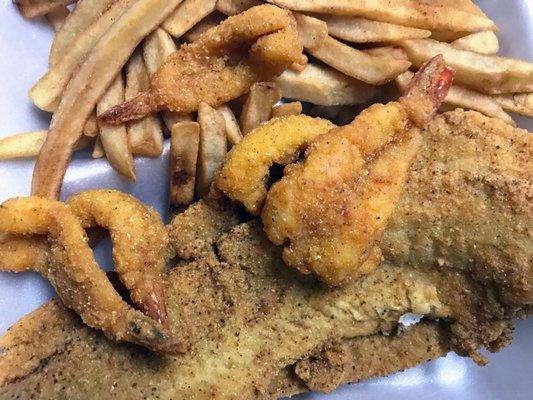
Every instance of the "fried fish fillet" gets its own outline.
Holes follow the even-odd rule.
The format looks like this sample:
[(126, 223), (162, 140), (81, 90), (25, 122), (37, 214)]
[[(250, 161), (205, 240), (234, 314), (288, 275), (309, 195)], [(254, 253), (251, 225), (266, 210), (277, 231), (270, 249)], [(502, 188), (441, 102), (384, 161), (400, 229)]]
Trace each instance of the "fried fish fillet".
[[(483, 345), (494, 352), (509, 343), (513, 316), (532, 302), (531, 247), (516, 244), (531, 243), (531, 153), (533, 142), (528, 133), (471, 112), (456, 111), (439, 117), (424, 134), (427, 139), (408, 177), (409, 185), (381, 244), (386, 259), (373, 273), (342, 289), (331, 289), (283, 265), (281, 251), (267, 240), (257, 219), (234, 227), (221, 223), (209, 229), (207, 218), (196, 232), (209, 232), (208, 239), (197, 238), (201, 251), (189, 248), (188, 256), (169, 273), (166, 290), (169, 325), (181, 328), (190, 339), (190, 352), (178, 357), (160, 356), (132, 345), (118, 345), (82, 324), (54, 301), (21, 320), (0, 341), (4, 351), (0, 359), (0, 398), (92, 398), (257, 399), (274, 398), (308, 389), (331, 390), (335, 385), (393, 371), (395, 367), (388, 366), (387, 354), (401, 354), (398, 369), (424, 360), (424, 352), (414, 355), (422, 338), (434, 337), (435, 350), (427, 353), (430, 359), (446, 352), (448, 347), (481, 360), (477, 352)], [(398, 336), (389, 343), (375, 333), (393, 331), (399, 316), (408, 311), (442, 319), (442, 327), (412, 334), (412, 340)], [(410, 208), (419, 203), (434, 226), (446, 228), (448, 218), (460, 217), (448, 205), (470, 200), (482, 209), (471, 218), (471, 208), (458, 208), (466, 223), (455, 225), (456, 230), (440, 229), (430, 234), (418, 215), (410, 215)], [(195, 216), (216, 213), (217, 201), (202, 201), (176, 217), (171, 226), (192, 226)], [(432, 253), (420, 247), (420, 263), (406, 248), (429, 237)], [(497, 224), (498, 234), (505, 239), (496, 247), (489, 240), (490, 234), (476, 227)], [(470, 243), (455, 254), (453, 235), (468, 237)], [(356, 361), (358, 349), (365, 353), (364, 361), (371, 365), (368, 375)], [(178, 255), (185, 251), (178, 235), (171, 235)], [(386, 360), (379, 362), (380, 352), (370, 352), (382, 343)], [(478, 186), (488, 180), (500, 182), (498, 186)], [(504, 278), (497, 275), (500, 270), (509, 271)], [(491, 259), (481, 257), (490, 248)], [(360, 373), (349, 374), (352, 365)], [(439, 254), (447, 255), (443, 264)], [(490, 157), (483, 151), (492, 149)]]

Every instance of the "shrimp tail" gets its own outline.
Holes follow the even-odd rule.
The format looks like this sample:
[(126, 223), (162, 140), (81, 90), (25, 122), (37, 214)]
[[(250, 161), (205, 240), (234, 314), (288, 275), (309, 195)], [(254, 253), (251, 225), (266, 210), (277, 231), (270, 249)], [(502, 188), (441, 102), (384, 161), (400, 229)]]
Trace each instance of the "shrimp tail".
[(157, 111), (159, 108), (157, 97), (153, 92), (148, 91), (141, 93), (132, 99), (116, 106), (106, 111), (98, 117), (99, 121), (106, 124), (117, 125), (124, 123), (128, 121), (137, 120)]
[(433, 117), (441, 105), (448, 93), (453, 81), (455, 71), (446, 66), (442, 55), (437, 55), (425, 63), (413, 77), (406, 93), (400, 100), (402, 104), (406, 109), (409, 114), (410, 118), (418, 127), (423, 128)]

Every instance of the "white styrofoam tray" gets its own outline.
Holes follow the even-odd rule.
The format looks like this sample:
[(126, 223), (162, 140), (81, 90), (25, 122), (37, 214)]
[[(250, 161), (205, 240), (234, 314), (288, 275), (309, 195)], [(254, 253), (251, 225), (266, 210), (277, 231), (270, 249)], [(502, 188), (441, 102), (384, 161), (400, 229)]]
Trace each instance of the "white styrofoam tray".
[[(470, 360), (451, 354), (444, 358), (392, 376), (343, 387), (330, 395), (306, 394), (299, 399), (399, 399), (420, 397), (426, 399), (466, 398), (475, 400), (496, 399), (531, 399), (531, 372), (533, 368), (533, 319), (518, 322), (513, 344), (498, 354), (489, 355), (490, 365), (480, 368)], [(26, 21), (21, 18), (10, 0), (0, 0), (0, 77), (0, 137), (18, 132), (48, 128), (49, 116), (33, 107), (27, 96), (27, 91), (46, 69), (48, 52), (53, 34), (44, 21)], [(89, 154), (82, 154), (75, 157), (66, 174), (62, 195), (63, 199), (81, 190), (102, 187), (110, 187), (129, 192), (162, 212), (167, 212), (167, 158), (153, 159), (140, 159), (136, 161), (138, 181), (134, 184), (119, 179), (104, 160), (89, 160)], [(503, 54), (524, 58), (533, 61), (533, 0), (479, 0), (478, 4), (500, 27), (499, 36)], [(25, 314), (33, 310), (54, 295), (53, 290), (47, 282), (35, 273), (0, 274), (0, 334)], [(33, 161), (29, 160), (0, 161), (0, 201), (29, 193)], [(104, 265), (109, 265), (109, 243), (103, 243), (97, 251), (98, 260)], [(519, 119), (519, 125), (533, 131), (533, 120)]]

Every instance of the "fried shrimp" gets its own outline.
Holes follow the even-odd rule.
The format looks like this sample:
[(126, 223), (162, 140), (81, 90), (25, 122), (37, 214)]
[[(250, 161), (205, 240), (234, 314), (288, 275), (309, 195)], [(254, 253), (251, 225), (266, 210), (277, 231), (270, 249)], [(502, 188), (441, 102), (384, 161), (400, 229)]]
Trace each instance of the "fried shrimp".
[(261, 5), (224, 20), (221, 24), (208, 30), (193, 43), (181, 46), (179, 50), (170, 55), (166, 62), (161, 66), (152, 79), (150, 90), (121, 105), (117, 106), (100, 116), (101, 121), (111, 124), (117, 124), (136, 119), (162, 109), (186, 113), (196, 111), (202, 101), (214, 107), (221, 105), (246, 93), (254, 82), (268, 81), (277, 76), (294, 63), (304, 64), (303, 48), (298, 36), (295, 20), (290, 12), (272, 5)]
[(272, 186), (268, 193), (262, 213), (264, 228), (270, 240), (277, 245), (287, 244), (283, 252), (284, 262), (304, 273), (314, 273), (327, 284), (340, 285), (352, 282), (374, 270), (381, 260), (381, 253), (376, 245), (402, 193), (407, 174), (421, 144), (420, 130), (430, 121), (446, 95), (453, 79), (453, 72), (446, 67), (441, 57), (435, 57), (415, 75), (407, 95), (398, 102), (393, 102), (386, 105), (375, 105), (362, 112), (351, 124), (334, 129), (313, 141), (307, 149), (304, 161), (287, 166), (284, 177)]
[[(70, 206), (56, 201), (35, 197), (9, 199), (0, 208), (0, 231), (5, 235), (2, 242), (7, 248), (0, 246), (0, 250), (12, 255), (24, 246), (25, 261), (12, 261), (13, 265), (5, 265), (15, 258), (4, 258), (0, 266), (2, 270), (15, 272), (26, 269), (33, 269), (46, 277), (54, 287), (65, 305), (78, 313), (86, 324), (94, 328), (102, 330), (108, 337), (118, 341), (127, 341), (136, 343), (158, 352), (176, 354), (184, 351), (183, 344), (176, 342), (162, 325), (141, 312), (132, 308), (121, 298), (96, 262), (88, 243), (88, 239), (79, 218), (72, 210)], [(126, 234), (121, 232), (123, 228), (118, 229), (119, 223), (127, 224), (119, 218), (110, 218), (107, 212), (100, 214), (92, 209), (80, 217), (87, 226), (97, 223), (109, 228), (115, 245), (117, 240), (127, 240)], [(110, 191), (94, 191), (88, 193), (86, 198), (82, 195), (76, 196), (72, 202), (75, 208), (83, 203), (89, 208), (107, 204), (96, 200), (91, 204), (91, 197), (104, 195)], [(136, 258), (131, 253), (137, 253), (136, 248), (120, 245), (115, 254), (122, 252), (131, 258)], [(133, 287), (136, 272), (128, 273), (123, 263), (122, 276), (128, 276), (126, 281)], [(48, 235), (47, 249), (40, 245), (35, 235)], [(150, 218), (145, 215), (145, 226), (139, 225), (138, 234), (149, 225)], [(139, 243), (134, 230), (128, 241), (134, 243)], [(143, 255), (148, 262), (152, 256), (147, 253)], [(125, 201), (115, 196), (115, 201)], [(153, 254), (160, 250), (157, 246)], [(112, 210), (116, 214), (121, 214), (116, 210)], [(96, 215), (89, 214), (92, 210)], [(137, 217), (131, 217), (134, 222)], [(33, 268), (29, 264), (34, 263)], [(143, 294), (142, 289), (138, 293)]]
[(280, 164), (285, 165), (294, 161), (300, 150), (304, 149), (307, 144), (318, 136), (327, 132), (335, 126), (329, 120), (317, 119), (304, 115), (276, 118), (250, 132), (241, 142), (232, 149), (216, 180), (216, 184), (228, 197), (243, 204), (249, 212), (255, 215), (259, 215), (268, 191), (266, 186), (270, 167), (274, 164)]

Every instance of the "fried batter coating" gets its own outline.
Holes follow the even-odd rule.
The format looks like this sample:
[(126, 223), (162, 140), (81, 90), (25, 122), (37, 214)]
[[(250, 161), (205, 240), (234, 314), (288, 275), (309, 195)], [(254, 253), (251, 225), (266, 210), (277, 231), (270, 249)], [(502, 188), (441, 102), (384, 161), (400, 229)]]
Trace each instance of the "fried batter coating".
[[(100, 329), (109, 337), (116, 340), (133, 342), (159, 352), (176, 353), (184, 350), (180, 344), (173, 341), (169, 332), (158, 323), (142, 313), (134, 309), (122, 300), (94, 259), (93, 253), (88, 244), (88, 239), (79, 218), (72, 212), (69, 206), (59, 202), (36, 197), (8, 199), (0, 208), (0, 232), (32, 239), (33, 235), (47, 235), (49, 239), (49, 253), (45, 267), (37, 262), (35, 269), (46, 277), (55, 288), (65, 305), (78, 313), (86, 324), (94, 328)], [(100, 224), (105, 220), (100, 217), (94, 217)], [(109, 224), (113, 232), (115, 227)], [(92, 194), (98, 195), (98, 190)], [(12, 272), (16, 268), (9, 268)]]
[(216, 179), (216, 184), (228, 197), (243, 204), (250, 213), (258, 216), (263, 206), (267, 192), (267, 182), (270, 167), (274, 164), (285, 165), (294, 161), (300, 151), (304, 149), (313, 139), (327, 132), (335, 126), (326, 119), (315, 119), (305, 115), (299, 115), (273, 119), (246, 135), (242, 141), (231, 150)]
[(196, 111), (201, 101), (215, 107), (219, 106), (246, 93), (254, 82), (269, 81), (280, 74), (293, 63), (304, 63), (302, 52), (303, 48), (298, 36), (295, 20), (290, 12), (272, 5), (261, 5), (224, 20), (221, 24), (208, 30), (193, 43), (184, 45), (169, 57), (152, 78), (151, 89), (135, 98), (104, 113), (99, 118), (106, 123), (117, 124), (130, 120), (138, 119), (148, 114), (162, 109), (185, 113)]
[(283, 260), (303, 273), (314, 273), (323, 281), (331, 285), (341, 285), (352, 282), (373, 271), (381, 260), (381, 254), (376, 245), (402, 193), (407, 174), (421, 144), (420, 128), (427, 124), (440, 105), (453, 79), (453, 74), (446, 67), (441, 57), (435, 57), (413, 77), (412, 87), (404, 99), (384, 105), (374, 105), (364, 111), (350, 124), (330, 131), (314, 140), (306, 151), (305, 161), (286, 166), (284, 177), (272, 186), (269, 192), (261, 215), (267, 235), (272, 242), (279, 245), (287, 243), (283, 253)]

